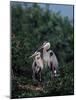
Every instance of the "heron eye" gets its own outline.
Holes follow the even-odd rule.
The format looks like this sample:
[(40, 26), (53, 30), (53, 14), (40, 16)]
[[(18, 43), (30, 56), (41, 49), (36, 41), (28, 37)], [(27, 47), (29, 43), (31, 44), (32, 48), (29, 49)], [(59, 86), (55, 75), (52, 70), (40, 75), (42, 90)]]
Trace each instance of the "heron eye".
[(50, 56), (54, 55), (52, 54), (54, 53), (50, 52)]

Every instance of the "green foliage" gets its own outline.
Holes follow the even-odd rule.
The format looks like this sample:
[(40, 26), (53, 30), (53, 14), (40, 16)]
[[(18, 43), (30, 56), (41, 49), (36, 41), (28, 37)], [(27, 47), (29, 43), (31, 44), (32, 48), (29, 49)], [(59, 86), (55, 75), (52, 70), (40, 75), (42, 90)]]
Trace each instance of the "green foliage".
[[(49, 10), (49, 6), (48, 6), (45, 4), (44, 3), (45, 7), (43, 10), (39, 4), (19, 3), (15, 3), (11, 2), (11, 55), (12, 53), (11, 60), (11, 68), (13, 73), (12, 76), (13, 76), (11, 82), (12, 80), (12, 93), (12, 98), (30, 97), (43, 96), (63, 95), (67, 95), (75, 93), (74, 92), (74, 63), (74, 41), (73, 30), (73, 26), (70, 21), (68, 17), (62, 17), (59, 12), (57, 13), (55, 13)], [(45, 77), (46, 83), (42, 85), (43, 89), (43, 91), (36, 91), (28, 89), (22, 86), (25, 86), (26, 84), (33, 85), (37, 85), (38, 87), (38, 83), (33, 83), (32, 78), (32, 68), (31, 70), (32, 63), (32, 59), (29, 59), (29, 56), (37, 50), (37, 48), (45, 41), (49, 41), (51, 44), (51, 48), (55, 53), (58, 59), (59, 63), (59, 71), (60, 77), (54, 80), (50, 80), (50, 73), (49, 71), (47, 72)], [(21, 85), (21, 88), (18, 87)]]

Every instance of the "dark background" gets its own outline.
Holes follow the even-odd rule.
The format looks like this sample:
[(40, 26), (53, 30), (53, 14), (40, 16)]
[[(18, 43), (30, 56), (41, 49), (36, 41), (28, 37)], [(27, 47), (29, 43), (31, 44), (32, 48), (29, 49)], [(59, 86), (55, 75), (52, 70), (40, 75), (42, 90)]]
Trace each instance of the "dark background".
[[(11, 21), (11, 98), (33, 97), (42, 96), (49, 96), (66, 95), (70, 95), (74, 94), (74, 31), (73, 20), (69, 19), (69, 17), (60, 15), (60, 12), (55, 12), (49, 9), (49, 4), (42, 4), (46, 6), (43, 9), (42, 6), (40, 4), (32, 3), (22, 3), (12, 2), (10, 3)], [(32, 81), (32, 64), (33, 60), (28, 58), (33, 53), (37, 50), (37, 48), (45, 41), (49, 41), (51, 44), (51, 48), (55, 53), (58, 59), (59, 63), (59, 72), (60, 76), (54, 80), (51, 80), (50, 77), (50, 73), (48, 69), (47, 73), (45, 77), (46, 81), (47, 82), (40, 82), (42, 83)]]

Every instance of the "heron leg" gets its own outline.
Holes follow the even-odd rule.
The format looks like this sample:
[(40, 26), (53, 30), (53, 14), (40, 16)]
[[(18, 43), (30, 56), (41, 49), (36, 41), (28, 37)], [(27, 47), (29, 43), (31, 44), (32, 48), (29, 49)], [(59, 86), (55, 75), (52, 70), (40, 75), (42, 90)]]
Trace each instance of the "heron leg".
[(35, 74), (34, 70), (33, 72), (33, 76), (32, 74), (33, 81), (36, 81)]
[(39, 81), (41, 81), (41, 73), (40, 71), (39, 77)]

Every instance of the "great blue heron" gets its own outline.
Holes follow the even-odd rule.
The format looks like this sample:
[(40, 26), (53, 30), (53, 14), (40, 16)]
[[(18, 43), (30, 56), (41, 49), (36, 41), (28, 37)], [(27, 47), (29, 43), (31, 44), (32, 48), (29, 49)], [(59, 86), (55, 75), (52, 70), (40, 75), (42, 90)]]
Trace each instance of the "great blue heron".
[(34, 60), (32, 66), (33, 74), (32, 78), (33, 76), (33, 80), (37, 80), (36, 79), (35, 75), (38, 74), (39, 75), (39, 79), (41, 82), (41, 75), (43, 68), (43, 60), (41, 58), (41, 53), (36, 51), (31, 57), (30, 55), (30, 58), (34, 57)]
[(47, 67), (48, 66), (52, 72), (52, 74), (53, 76), (57, 76), (58, 62), (57, 58), (55, 54), (51, 49), (50, 51), (50, 45), (51, 47), (50, 42), (44, 42), (43, 45), (37, 50), (43, 49), (43, 58), (44, 66)]

